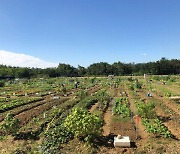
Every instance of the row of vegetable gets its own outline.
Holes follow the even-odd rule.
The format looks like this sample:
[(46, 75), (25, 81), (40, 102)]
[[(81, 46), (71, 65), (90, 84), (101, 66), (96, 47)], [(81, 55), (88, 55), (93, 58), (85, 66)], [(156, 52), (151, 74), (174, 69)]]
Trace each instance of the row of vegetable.
[(12, 100), (12, 101), (7, 103), (0, 106), (0, 113), (7, 111), (20, 106), (27, 104), (32, 103), (43, 100), (43, 98), (41, 97), (30, 97), (24, 100)]
[(162, 136), (166, 138), (168, 138), (173, 137), (173, 136), (169, 130), (163, 124), (156, 114), (155, 109), (154, 111), (155, 106), (153, 102), (148, 103), (144, 103), (143, 101), (136, 100), (138, 101), (135, 101), (135, 105), (137, 109), (137, 111), (139, 115), (141, 118), (142, 123), (146, 128), (147, 131), (154, 134)]
[[(129, 88), (134, 96), (134, 103), (136, 107), (137, 111), (137, 114), (141, 117), (141, 121), (144, 126), (145, 126), (147, 131), (154, 134), (159, 135), (166, 138), (173, 137), (173, 136), (169, 130), (167, 128), (161, 121), (157, 115), (155, 111), (155, 103), (153, 101), (147, 102), (146, 102), (140, 98), (139, 97), (137, 93), (138, 92), (134, 90), (136, 89), (131, 87), (132, 83), (132, 82), (133, 81), (129, 82)], [(152, 89), (151, 83), (148, 82), (149, 87), (151, 87)]]
[(131, 113), (131, 111), (129, 107), (130, 107), (130, 105), (127, 97), (118, 97), (114, 99), (113, 107), (112, 112), (113, 114), (117, 114), (121, 116), (122, 118), (129, 117), (130, 117)]

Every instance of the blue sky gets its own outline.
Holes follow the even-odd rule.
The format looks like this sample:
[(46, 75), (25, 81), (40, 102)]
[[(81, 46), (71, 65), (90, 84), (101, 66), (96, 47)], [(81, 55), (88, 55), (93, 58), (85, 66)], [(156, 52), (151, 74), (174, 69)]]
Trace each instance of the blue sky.
[[(132, 62), (146, 62), (159, 60), (161, 57), (165, 57), (169, 59), (173, 58), (180, 59), (180, 0), (0, 0), (0, 50), (5, 51), (12, 52), (12, 57), (21, 54), (32, 56), (34, 58), (38, 58), (43, 61), (55, 65), (59, 63), (67, 63), (74, 66), (81, 65), (86, 67), (93, 63), (102, 61), (110, 63), (118, 61), (127, 63)], [(0, 63), (7, 63), (7, 61), (12, 61), (11, 65), (13, 65), (12, 59), (10, 60), (3, 57), (3, 62), (1, 55), (5, 52), (1, 52), (0, 57)]]

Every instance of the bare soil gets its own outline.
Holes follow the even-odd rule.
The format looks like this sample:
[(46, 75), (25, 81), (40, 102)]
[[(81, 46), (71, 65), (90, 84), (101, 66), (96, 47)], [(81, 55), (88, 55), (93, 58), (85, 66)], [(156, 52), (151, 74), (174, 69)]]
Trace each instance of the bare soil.
[[(139, 93), (140, 97), (146, 102), (150, 102), (152, 100), (162, 101), (161, 107), (159, 103), (158, 102), (155, 106), (155, 110), (157, 115), (161, 120), (163, 123), (173, 135), (175, 138), (176, 139), (180, 140), (180, 133), (179, 129), (180, 127), (180, 123), (179, 118), (180, 120), (180, 115), (175, 112), (176, 113), (169, 112), (171, 111), (171, 107), (169, 111), (168, 106), (165, 106), (164, 101), (157, 99), (159, 98), (154, 96), (151, 98), (143, 96), (146, 94), (143, 91)], [(164, 108), (163, 106), (164, 104)], [(166, 108), (168, 109), (165, 109)]]
[(23, 125), (30, 121), (32, 118), (37, 116), (47, 110), (48, 110), (54, 106), (59, 105), (57, 104), (63, 103), (69, 99), (70, 98), (63, 98), (59, 101), (56, 101), (48, 102), (44, 104), (31, 109), (21, 113), (15, 116), (15, 117), (19, 119), (21, 123), (19, 124)]
[(97, 108), (98, 106), (98, 102), (94, 104), (89, 110), (89, 112), (93, 113)]
[(108, 136), (110, 133), (111, 122), (112, 110), (112, 103), (114, 102), (111, 101), (108, 108), (105, 113), (104, 116), (104, 121), (105, 123), (103, 127), (103, 136)]
[(175, 112), (180, 115), (180, 110), (178, 106), (178, 104), (176, 104), (173, 102), (172, 102), (167, 98), (161, 97), (157, 95), (154, 93), (152, 93), (153, 97), (161, 101), (169, 108)]

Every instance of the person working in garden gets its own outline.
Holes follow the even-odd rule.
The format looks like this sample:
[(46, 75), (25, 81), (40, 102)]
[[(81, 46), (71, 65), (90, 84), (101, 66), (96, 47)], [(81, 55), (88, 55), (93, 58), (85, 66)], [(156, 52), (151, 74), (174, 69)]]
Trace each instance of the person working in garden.
[(75, 86), (76, 90), (78, 86), (78, 82), (76, 81), (75, 81)]

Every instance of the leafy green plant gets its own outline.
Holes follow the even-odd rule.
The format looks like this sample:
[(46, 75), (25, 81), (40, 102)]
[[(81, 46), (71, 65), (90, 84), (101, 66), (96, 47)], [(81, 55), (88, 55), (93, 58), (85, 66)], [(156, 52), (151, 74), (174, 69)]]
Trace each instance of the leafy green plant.
[(43, 100), (43, 98), (39, 97), (36, 98), (36, 97), (32, 98), (28, 98), (28, 100), (21, 101), (17, 100), (13, 100), (13, 101), (7, 104), (4, 104), (0, 106), (0, 113), (14, 108), (17, 107), (21, 106), (22, 105), (29, 104), (34, 102)]
[(142, 87), (142, 85), (137, 79), (134, 84), (134, 88), (139, 89), (143, 88)]
[(164, 95), (167, 97), (171, 97), (172, 96), (171, 92), (166, 92)]
[(136, 79), (132, 84), (132, 81), (129, 85), (129, 89), (133, 91), (133, 90), (138, 89), (142, 89), (142, 83), (141, 83)]
[(3, 124), (1, 125), (1, 129), (7, 134), (12, 134), (13, 135), (18, 131), (20, 122), (17, 118), (14, 118), (14, 115), (10, 113), (8, 113), (5, 118)]
[(118, 114), (122, 117), (125, 118), (126, 117), (130, 117), (131, 112), (129, 106), (128, 98), (126, 97), (119, 97), (121, 98), (116, 98), (114, 99), (113, 112), (114, 114)]
[(129, 87), (130, 90), (134, 90), (134, 85), (132, 84), (130, 84)]
[(142, 120), (142, 124), (146, 127), (146, 130), (150, 133), (157, 134), (162, 136), (166, 138), (172, 137), (172, 135), (159, 119), (158, 119), (155, 111), (154, 110), (155, 106), (153, 102), (147, 103), (146, 104), (143, 102), (139, 102), (139, 103), (135, 101), (135, 104), (138, 110), (138, 114), (139, 114)]
[(87, 91), (82, 89), (81, 91), (80, 89), (80, 91), (76, 93), (76, 96), (80, 97), (82, 99), (88, 96), (88, 95)]
[(65, 119), (64, 126), (66, 127), (68, 131), (72, 132), (75, 136), (84, 138), (85, 141), (87, 141), (87, 143), (91, 143), (89, 142), (96, 136), (100, 135), (101, 133), (101, 127), (103, 123), (102, 119), (99, 117), (95, 115), (90, 113), (86, 110), (78, 108), (75, 108), (69, 116)]
[(170, 131), (168, 131), (168, 130), (158, 118), (153, 119), (151, 120), (152, 119), (143, 118), (142, 122), (145, 127), (146, 127), (147, 131), (154, 134), (158, 134), (164, 136), (162, 137), (168, 138), (172, 137), (172, 135)]
[(98, 102), (99, 108), (99, 109), (104, 111), (107, 107), (109, 102), (110, 102), (111, 98), (109, 94), (106, 90), (107, 89), (102, 89), (98, 91), (95, 95), (95, 96), (97, 99), (99, 103)]
[(59, 148), (60, 144), (67, 143), (73, 136), (64, 126), (63, 124), (56, 126), (52, 128), (45, 133), (45, 137), (43, 143), (41, 145), (41, 149), (43, 152), (45, 154), (53, 153), (54, 154), (59, 154)]
[(150, 118), (151, 119), (156, 117), (156, 114), (154, 110), (155, 106), (153, 102), (147, 103), (146, 104), (143, 102), (138, 102), (140, 103), (135, 102), (136, 106), (138, 110), (138, 114), (143, 118)]
[(90, 108), (93, 104), (97, 102), (97, 101), (96, 97), (92, 96), (87, 96), (87, 97), (81, 100), (75, 107), (77, 107), (81, 108), (86, 109)]

